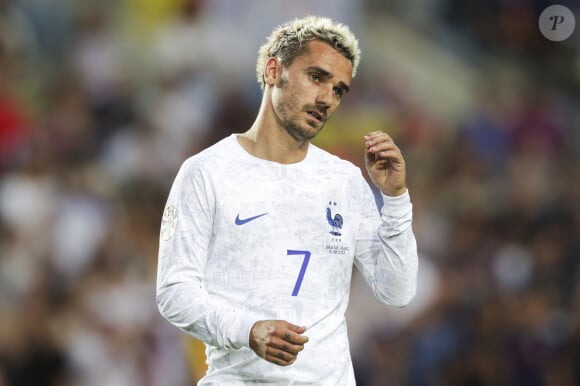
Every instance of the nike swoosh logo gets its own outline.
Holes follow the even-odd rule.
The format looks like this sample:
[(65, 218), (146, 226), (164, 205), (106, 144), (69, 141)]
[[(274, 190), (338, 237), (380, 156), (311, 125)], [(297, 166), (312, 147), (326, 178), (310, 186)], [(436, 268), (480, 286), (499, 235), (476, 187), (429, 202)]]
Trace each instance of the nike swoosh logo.
[(239, 214), (237, 215), (235, 220), (235, 224), (239, 226), (249, 222), (266, 215), (269, 213), (267, 212), (255, 216), (243, 219), (241, 219), (239, 218)]

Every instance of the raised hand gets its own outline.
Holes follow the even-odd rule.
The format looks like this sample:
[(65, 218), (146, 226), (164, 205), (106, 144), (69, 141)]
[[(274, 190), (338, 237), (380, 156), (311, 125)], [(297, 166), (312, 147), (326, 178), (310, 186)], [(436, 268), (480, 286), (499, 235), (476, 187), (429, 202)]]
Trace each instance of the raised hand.
[(365, 142), (365, 160), (366, 168), (373, 183), (380, 189), (383, 194), (391, 196), (397, 196), (406, 192), (406, 168), (405, 161), (400, 150), (389, 135), (381, 131), (375, 131), (364, 136)]

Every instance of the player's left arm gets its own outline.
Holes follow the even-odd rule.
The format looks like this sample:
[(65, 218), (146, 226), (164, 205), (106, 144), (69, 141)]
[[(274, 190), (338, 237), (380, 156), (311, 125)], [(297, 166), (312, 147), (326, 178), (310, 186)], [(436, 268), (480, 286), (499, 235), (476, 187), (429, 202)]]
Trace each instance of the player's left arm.
[(361, 183), (362, 188), (362, 206), (361, 221), (357, 237), (355, 252), (355, 264), (379, 300), (384, 303), (396, 306), (405, 306), (412, 300), (416, 291), (418, 264), (417, 246), (412, 227), (412, 206), (406, 184), (406, 164), (401, 152), (390, 136), (382, 132), (374, 132), (365, 136), (365, 154), (367, 170), (372, 181), (381, 191), (384, 203), (379, 216), (374, 201), (373, 193), (364, 179)]

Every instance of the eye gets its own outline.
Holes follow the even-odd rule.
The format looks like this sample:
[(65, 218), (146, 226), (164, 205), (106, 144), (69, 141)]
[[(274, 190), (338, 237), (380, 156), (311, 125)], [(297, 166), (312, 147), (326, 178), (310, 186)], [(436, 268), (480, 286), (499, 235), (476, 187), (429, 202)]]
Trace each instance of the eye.
[(339, 97), (341, 98), (343, 97), (345, 92), (343, 88), (337, 87), (335, 87), (334, 90), (334, 94)]
[(316, 82), (322, 81), (321, 80), (321, 78), (319, 74), (315, 73), (311, 73), (310, 75), (311, 79), (312, 80)]

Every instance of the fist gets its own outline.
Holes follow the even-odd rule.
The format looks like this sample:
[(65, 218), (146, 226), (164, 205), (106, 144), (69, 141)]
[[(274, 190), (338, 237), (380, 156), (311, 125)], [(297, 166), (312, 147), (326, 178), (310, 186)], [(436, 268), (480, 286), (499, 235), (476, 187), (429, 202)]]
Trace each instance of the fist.
[(297, 357), (298, 353), (304, 349), (304, 344), (308, 341), (308, 337), (302, 335), (307, 328), (294, 325), (288, 322), (281, 320), (266, 320), (256, 322), (251, 328), (249, 340), (250, 348), (260, 357), (270, 362), (280, 366), (287, 366), (293, 364)]

